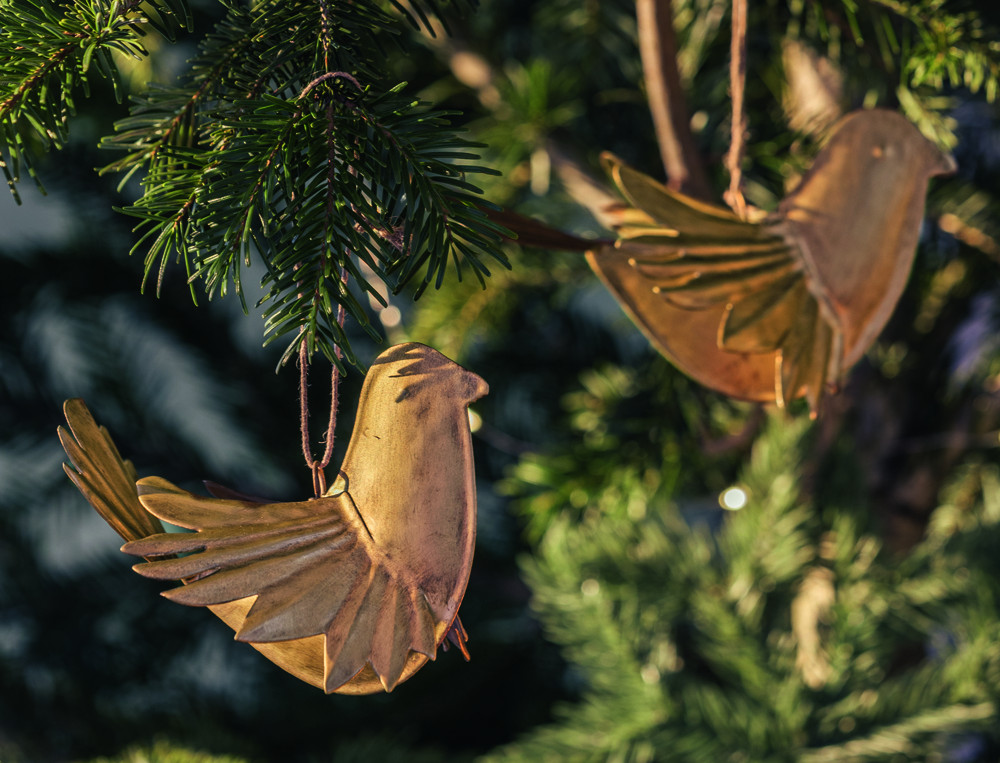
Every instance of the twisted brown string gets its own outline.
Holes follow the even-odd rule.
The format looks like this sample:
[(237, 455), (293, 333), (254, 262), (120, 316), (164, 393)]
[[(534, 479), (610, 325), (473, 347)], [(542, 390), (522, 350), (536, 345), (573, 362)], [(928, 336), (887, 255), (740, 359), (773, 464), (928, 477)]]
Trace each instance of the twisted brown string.
[[(300, 409), (300, 428), (302, 449), (307, 468), (311, 469), (314, 495), (318, 498), (326, 492), (327, 486), (325, 470), (332, 458), (334, 447), (339, 396), (339, 370), (337, 365), (333, 364), (331, 375), (331, 390), (330, 413), (325, 438), (324, 454), (320, 460), (312, 459), (308, 419), (308, 370), (309, 362), (305, 338), (302, 338), (299, 350), (299, 364), (300, 374), (299, 387)], [(346, 318), (344, 305), (340, 304), (337, 311), (337, 322), (342, 329)], [(345, 267), (341, 272), (341, 282), (346, 289), (348, 274)], [(342, 358), (342, 350), (337, 345), (334, 352), (338, 361)]]
[[(309, 362), (305, 337), (300, 342), (298, 363), (300, 372), (299, 385), (300, 420), (300, 429), (302, 450), (306, 465), (312, 472), (313, 488), (315, 497), (320, 496), (317, 478), (316, 462), (312, 459), (309, 434), (308, 419), (308, 368)], [(304, 327), (300, 330), (300, 334), (306, 332)]]
[[(338, 406), (339, 370), (337, 362), (332, 364), (330, 412), (326, 433), (324, 454), (319, 461), (312, 458), (308, 420), (308, 370), (309, 360), (304, 336), (299, 347), (300, 387), (300, 427), (303, 454), (307, 467), (311, 470), (314, 494), (317, 498), (325, 494), (327, 488), (325, 469), (329, 464), (333, 454)], [(335, 184), (336, 148), (332, 138), (334, 130), (334, 112), (332, 103), (326, 105), (328, 150), (327, 165), (327, 192), (326, 213), (328, 221), (332, 216), (334, 204), (333, 188)], [(300, 99), (320, 83), (330, 78), (344, 78), (351, 82), (357, 89), (362, 90), (361, 86), (353, 76), (345, 72), (327, 72), (310, 82), (299, 95)], [(337, 322), (342, 330), (345, 320), (345, 305), (340, 301), (337, 311)], [(340, 273), (341, 291), (346, 291), (348, 276), (347, 268), (343, 267)], [(326, 6), (321, 3), (324, 26), (324, 44), (328, 36), (326, 24)], [(341, 361), (342, 352), (339, 346), (334, 346), (336, 361)]]
[(745, 219), (747, 214), (746, 204), (742, 191), (742, 162), (747, 134), (747, 120), (744, 101), (746, 74), (747, 46), (747, 0), (733, 0), (730, 74), (732, 110), (731, 129), (731, 141), (725, 162), (730, 175), (730, 185), (726, 195), (726, 200), (729, 205), (740, 217)]

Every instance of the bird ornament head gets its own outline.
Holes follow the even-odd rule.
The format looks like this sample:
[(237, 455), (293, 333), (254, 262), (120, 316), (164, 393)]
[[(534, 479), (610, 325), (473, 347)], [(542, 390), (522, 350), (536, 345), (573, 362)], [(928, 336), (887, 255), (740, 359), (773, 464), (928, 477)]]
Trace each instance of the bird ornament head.
[[(413, 343), (390, 347), (375, 360), (363, 384), (353, 434), (338, 478), (323, 497), (296, 502), (266, 502), (208, 483), (212, 497), (194, 495), (157, 476), (139, 479), (131, 463), (122, 459), (105, 429), (97, 425), (82, 400), (68, 400), (64, 407), (69, 430), (59, 428), (59, 436), (72, 464), (65, 471), (92, 505), (127, 542), (121, 550), (147, 559), (133, 568), (142, 576), (184, 583), (163, 593), (174, 602), (206, 607), (235, 631), (235, 639), (248, 643), (284, 670), (330, 693), (364, 694), (389, 691), (436, 657), (437, 647), (452, 642), (468, 657), (458, 612), (470, 574), (475, 537), (476, 496), (467, 405), (488, 392), (486, 382), (429, 347)], [(193, 531), (167, 534), (161, 520)]]
[(916, 252), (929, 178), (955, 171), (955, 161), (925, 138), (914, 125), (896, 112), (876, 109), (851, 113), (837, 124), (808, 172), (772, 215), (753, 221), (742, 219), (728, 209), (708, 204), (671, 190), (606, 153), (605, 166), (628, 203), (616, 212), (618, 240), (588, 252), (588, 262), (650, 342), (680, 369), (700, 383), (735, 398), (783, 405), (804, 395), (815, 414), (825, 389), (837, 382), (878, 337), (902, 293)]

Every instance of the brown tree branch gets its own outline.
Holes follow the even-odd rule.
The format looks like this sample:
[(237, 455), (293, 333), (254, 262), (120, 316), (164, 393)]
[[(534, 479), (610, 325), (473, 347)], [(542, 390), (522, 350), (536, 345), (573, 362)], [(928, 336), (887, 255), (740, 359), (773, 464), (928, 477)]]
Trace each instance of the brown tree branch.
[(747, 47), (747, 0), (733, 0), (731, 53), (730, 64), (730, 92), (732, 103), (731, 134), (730, 148), (725, 160), (726, 167), (730, 174), (730, 184), (725, 200), (739, 216), (745, 219), (747, 215), (747, 208), (742, 191), (742, 164), (748, 127), (745, 105), (745, 90)]
[(669, 187), (695, 197), (711, 199), (710, 186), (690, 129), (690, 121), (677, 65), (677, 44), (671, 0), (637, 0), (636, 7), (639, 45), (650, 109)]

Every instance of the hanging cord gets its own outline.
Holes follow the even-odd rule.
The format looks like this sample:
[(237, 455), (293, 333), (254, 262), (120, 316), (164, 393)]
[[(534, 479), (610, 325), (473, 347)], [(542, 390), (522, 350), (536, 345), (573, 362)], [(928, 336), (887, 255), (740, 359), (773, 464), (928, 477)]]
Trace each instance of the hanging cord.
[(731, 143), (725, 162), (730, 178), (730, 185), (726, 195), (726, 203), (744, 220), (747, 216), (747, 207), (742, 190), (742, 165), (747, 134), (747, 120), (744, 100), (746, 76), (747, 44), (747, 0), (733, 0), (730, 72), (730, 83), (732, 108), (731, 129)]
[[(323, 457), (318, 461), (312, 458), (310, 440), (308, 419), (309, 415), (308, 402), (308, 369), (309, 363), (305, 339), (300, 343), (299, 356), (300, 379), (299, 383), (300, 411), (300, 429), (302, 441), (302, 449), (307, 468), (311, 469), (314, 495), (318, 498), (325, 494), (327, 487), (325, 469), (331, 461), (334, 447), (338, 405), (339, 372), (337, 364), (333, 364), (331, 375), (331, 391), (330, 414), (325, 439), (325, 447)], [(340, 303), (337, 310), (337, 321), (342, 329), (345, 321), (345, 307)], [(341, 272), (341, 282), (346, 289), (348, 274), (345, 267)], [(342, 358), (342, 350), (337, 346), (335, 352), (338, 361)]]
[[(300, 426), (302, 450), (307, 468), (311, 469), (314, 496), (318, 498), (325, 494), (327, 487), (325, 469), (329, 464), (333, 455), (338, 405), (339, 371), (338, 364), (342, 357), (341, 347), (335, 345), (334, 350), (336, 361), (332, 365), (330, 411), (325, 440), (324, 454), (320, 460), (313, 459), (310, 446), (308, 394), (308, 373), (309, 359), (304, 336), (300, 344), (298, 361), (300, 372), (299, 390), (300, 404)], [(327, 185), (326, 216), (327, 220), (332, 218), (335, 201), (333, 194), (336, 178), (336, 146), (333, 140), (334, 128), (334, 104), (328, 100), (326, 107), (328, 149), (327, 164)], [(347, 72), (328, 72), (311, 81), (299, 95), (300, 100), (320, 83), (328, 79), (343, 78), (351, 82), (359, 91), (363, 90), (357, 80)], [(335, 319), (342, 330), (345, 322), (345, 304), (340, 300)], [(346, 293), (348, 272), (345, 264), (340, 271), (341, 292)], [(328, 37), (326, 25), (326, 6), (323, 4), (324, 40)], [(355, 174), (353, 167), (349, 166), (351, 174)], [(345, 258), (351, 253), (345, 250)], [(305, 332), (304, 326), (299, 335)]]

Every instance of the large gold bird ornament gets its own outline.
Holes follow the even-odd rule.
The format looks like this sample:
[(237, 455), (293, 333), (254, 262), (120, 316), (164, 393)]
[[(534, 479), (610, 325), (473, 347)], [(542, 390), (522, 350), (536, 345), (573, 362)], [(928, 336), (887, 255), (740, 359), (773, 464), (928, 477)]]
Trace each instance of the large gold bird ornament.
[[(468, 656), (458, 611), (470, 574), (475, 537), (476, 496), (467, 405), (489, 392), (486, 382), (429, 347), (411, 342), (390, 348), (374, 361), (362, 387), (354, 430), (338, 477), (323, 497), (299, 502), (267, 503), (210, 484), (214, 497), (197, 496), (157, 477), (138, 479), (132, 464), (122, 459), (105, 429), (97, 425), (82, 400), (67, 400), (64, 409), (70, 432), (60, 427), (59, 436), (72, 464), (65, 471), (96, 509), (127, 542), (121, 550), (147, 559), (133, 568), (146, 577), (185, 583), (162, 594), (181, 604), (207, 607), (236, 632), (235, 636), (293, 675), (329, 693), (364, 694), (391, 690), (435, 657), (437, 647), (450, 640)], [(161, 520), (195, 531), (165, 534)]]
[(588, 251), (588, 262), (655, 347), (685, 373), (706, 386), (739, 399), (783, 404), (805, 395), (814, 414), (827, 385), (836, 384), (878, 337), (903, 291), (917, 247), (929, 178), (954, 171), (954, 160), (931, 143), (904, 116), (885, 110), (866, 110), (850, 114), (837, 124), (811, 169), (773, 215), (759, 221), (745, 221), (727, 209), (702, 202), (671, 190), (606, 153), (605, 166), (629, 204), (617, 213), (617, 241)]

